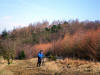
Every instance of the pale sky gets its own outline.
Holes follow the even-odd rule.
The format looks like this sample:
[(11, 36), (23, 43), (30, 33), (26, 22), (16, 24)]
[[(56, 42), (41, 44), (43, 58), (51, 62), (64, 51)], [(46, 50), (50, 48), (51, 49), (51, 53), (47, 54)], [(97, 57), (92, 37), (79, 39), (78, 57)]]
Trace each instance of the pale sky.
[(20, 27), (27, 26), (31, 23), (35, 23), (34, 22), (46, 20), (51, 22), (55, 20), (63, 20), (78, 19), (82, 21), (86, 20), (90, 20), (92, 21), (96, 20), (100, 20), (100, 0), (0, 0), (0, 31), (1, 33), (4, 29), (9, 30), (13, 29), (15, 27)]

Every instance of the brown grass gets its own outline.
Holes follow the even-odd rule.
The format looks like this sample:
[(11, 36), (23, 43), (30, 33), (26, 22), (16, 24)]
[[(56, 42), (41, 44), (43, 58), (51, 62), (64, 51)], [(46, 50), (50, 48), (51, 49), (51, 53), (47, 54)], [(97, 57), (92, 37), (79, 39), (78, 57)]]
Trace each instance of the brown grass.
[(1, 70), (0, 71), (0, 75), (70, 75), (68, 74), (73, 75), (75, 74), (80, 75), (99, 75), (100, 69), (100, 63), (98, 62), (94, 63), (96, 62), (91, 62), (83, 60), (78, 60), (66, 58), (65, 60), (48, 61), (46, 59), (45, 63), (46, 64), (40, 67), (36, 67), (37, 59), (38, 58), (32, 58), (34, 59), (22, 60), (15, 60), (11, 65), (7, 65)]

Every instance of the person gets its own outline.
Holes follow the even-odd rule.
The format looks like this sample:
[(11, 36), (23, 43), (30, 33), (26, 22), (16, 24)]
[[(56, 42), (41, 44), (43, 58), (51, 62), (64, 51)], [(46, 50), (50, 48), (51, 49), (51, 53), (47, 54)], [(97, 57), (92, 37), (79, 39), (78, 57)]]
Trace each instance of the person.
[(44, 58), (43, 51), (44, 50), (40, 50), (38, 54), (38, 58), (37, 67), (40, 67), (42, 62), (43, 56)]

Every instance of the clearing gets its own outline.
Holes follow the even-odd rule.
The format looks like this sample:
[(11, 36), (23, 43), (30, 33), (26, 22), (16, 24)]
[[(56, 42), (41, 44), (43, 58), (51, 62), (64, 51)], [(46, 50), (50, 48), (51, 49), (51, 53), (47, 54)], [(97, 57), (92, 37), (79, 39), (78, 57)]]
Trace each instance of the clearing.
[(0, 63), (0, 75), (100, 75), (100, 63), (98, 62), (92, 62), (81, 60), (77, 60), (67, 59), (63, 60), (49, 61), (46, 59), (45, 58), (45, 63), (44, 65), (40, 67), (36, 67), (37, 62), (37, 58), (32, 58), (34, 59), (22, 60), (14, 60), (12, 64), (10, 65), (5, 64), (7, 63)]

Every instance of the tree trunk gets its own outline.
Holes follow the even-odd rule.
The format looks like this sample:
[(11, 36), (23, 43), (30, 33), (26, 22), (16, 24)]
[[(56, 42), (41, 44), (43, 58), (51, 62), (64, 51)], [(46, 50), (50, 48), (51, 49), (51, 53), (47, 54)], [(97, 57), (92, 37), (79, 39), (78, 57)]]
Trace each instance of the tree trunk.
[(8, 57), (7, 62), (8, 60), (8, 66), (10, 63), (10, 59)]

